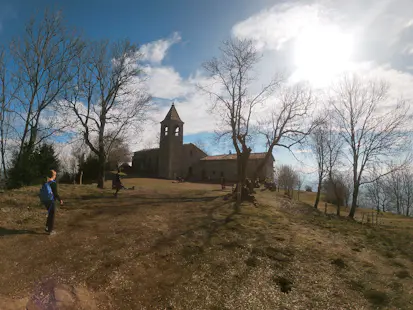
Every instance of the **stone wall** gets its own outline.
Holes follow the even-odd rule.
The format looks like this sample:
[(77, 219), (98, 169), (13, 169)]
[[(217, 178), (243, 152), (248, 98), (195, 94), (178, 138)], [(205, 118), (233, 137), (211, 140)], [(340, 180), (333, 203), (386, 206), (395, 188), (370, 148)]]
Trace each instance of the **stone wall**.
[(159, 150), (160, 149), (152, 149), (143, 151), (135, 152), (132, 161), (132, 166), (134, 173), (142, 176), (153, 177), (157, 177), (158, 175)]
[[(232, 182), (237, 180), (237, 167), (236, 160), (200, 160), (194, 167), (193, 180), (209, 180), (218, 182), (223, 175), (227, 182)], [(267, 177), (273, 178), (273, 162), (272, 158), (270, 158), (258, 176), (260, 180), (264, 180)], [(252, 159), (254, 160), (249, 160), (247, 168), (247, 178), (253, 178), (257, 168), (262, 159)]]
[(191, 143), (183, 145), (183, 148), (181, 160), (181, 176), (187, 179), (195, 178), (194, 177), (196, 168), (201, 158), (207, 156), (205, 153), (193, 144)]

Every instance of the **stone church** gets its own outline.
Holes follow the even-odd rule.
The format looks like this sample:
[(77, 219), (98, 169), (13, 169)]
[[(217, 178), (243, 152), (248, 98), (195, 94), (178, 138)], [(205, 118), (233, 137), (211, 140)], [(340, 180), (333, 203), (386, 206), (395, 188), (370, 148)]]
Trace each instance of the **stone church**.
[[(134, 172), (142, 176), (149, 177), (155, 177), (169, 179), (174, 179), (177, 177), (182, 177), (188, 180), (199, 181), (204, 180), (219, 181), (222, 175), (228, 181), (237, 181), (236, 154), (229, 154), (209, 156), (195, 145), (191, 143), (187, 144), (183, 144), (183, 127), (184, 123), (180, 118), (173, 103), (164, 120), (161, 122), (159, 148), (141, 150), (133, 153), (132, 166)], [(258, 166), (265, 158), (265, 153), (251, 153), (247, 169), (247, 177), (252, 178)], [(273, 178), (273, 166), (274, 158), (272, 157), (267, 161), (259, 176), (261, 181), (267, 177)]]

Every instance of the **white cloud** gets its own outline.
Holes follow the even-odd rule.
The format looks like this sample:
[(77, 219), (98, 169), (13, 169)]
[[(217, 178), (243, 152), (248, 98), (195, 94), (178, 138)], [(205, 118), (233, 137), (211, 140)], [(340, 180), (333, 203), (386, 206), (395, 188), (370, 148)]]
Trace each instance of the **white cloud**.
[(321, 13), (320, 6), (316, 4), (310, 5), (280, 4), (261, 12), (235, 25), (232, 30), (233, 34), (239, 38), (244, 38), (253, 39), (256, 43), (258, 49), (270, 49), (277, 50), (281, 49), (286, 42), (296, 37), (305, 26), (317, 23), (323, 18)]
[(149, 66), (145, 69), (148, 76), (146, 83), (149, 92), (153, 97), (162, 98), (167, 98), (171, 99), (187, 95), (190, 90), (187, 81), (183, 80), (179, 73), (175, 71), (173, 67), (159, 66), (161, 67), (153, 67)]
[[(322, 24), (332, 24), (354, 34), (357, 48), (361, 50), (370, 48), (363, 45), (364, 41), (380, 42), (378, 46), (383, 48), (385, 54), (391, 44), (399, 41), (404, 30), (412, 28), (412, 21), (407, 9), (413, 7), (409, 0), (395, 0), (400, 5), (396, 8), (387, 0), (375, 1), (371, 0), (365, 1), (348, 0), (310, 2), (305, 1), (276, 5), (234, 25), (232, 32), (235, 37), (253, 39), (257, 47), (264, 55), (257, 69), (258, 78), (254, 81), (253, 90), (267, 83), (278, 72), (283, 72), (290, 83), (297, 74), (293, 56), (294, 41), (304, 28), (315, 23)], [(161, 65), (171, 46), (181, 41), (179, 34), (175, 32), (171, 37), (151, 42), (142, 46), (141, 50), (147, 63), (146, 70), (148, 78), (144, 83), (156, 101), (159, 97), (163, 103), (157, 105), (157, 110), (151, 114), (152, 121), (145, 126), (145, 130), (139, 135), (131, 132), (129, 137), (132, 152), (150, 145), (158, 147), (157, 136), (160, 130), (159, 122), (161, 122), (171, 106), (165, 102), (175, 101), (175, 105), (181, 118), (184, 122), (184, 135), (213, 131), (217, 126), (216, 117), (209, 109), (211, 105), (211, 98), (197, 89), (196, 85), (208, 83), (209, 79), (198, 71), (186, 79), (171, 66)], [(401, 97), (413, 98), (413, 76), (406, 72), (400, 71), (373, 58), (353, 60), (349, 71), (354, 71), (377, 78), (383, 78), (391, 82), (391, 98)], [(308, 150), (297, 151), (304, 157)], [(375, 55), (374, 51), (365, 55)], [(259, 113), (265, 113), (265, 108)], [(393, 41), (389, 43), (389, 36)], [(375, 30), (379, 27), (380, 31)]]
[(163, 60), (167, 54), (168, 50), (172, 45), (177, 43), (181, 41), (181, 37), (180, 37), (179, 33), (175, 32), (170, 38), (158, 40), (153, 42), (148, 43), (142, 46), (140, 50), (143, 55), (143, 60), (148, 61), (153, 64), (160, 64)]

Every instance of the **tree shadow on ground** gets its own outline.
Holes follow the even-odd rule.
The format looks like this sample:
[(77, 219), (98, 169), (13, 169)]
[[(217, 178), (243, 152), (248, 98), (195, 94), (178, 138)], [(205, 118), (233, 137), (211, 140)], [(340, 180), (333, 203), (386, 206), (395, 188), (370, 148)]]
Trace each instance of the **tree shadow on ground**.
[(224, 207), (231, 202), (224, 202), (224, 203), (213, 207), (208, 209), (205, 215), (197, 220), (192, 227), (186, 230), (177, 231), (173, 234), (166, 237), (160, 239), (155, 242), (152, 249), (159, 249), (159, 247), (164, 246), (170, 244), (178, 239), (179, 237), (184, 236), (191, 237), (197, 232), (203, 231), (204, 235), (201, 241), (202, 245), (200, 247), (201, 250), (211, 245), (211, 240), (217, 233), (220, 229), (225, 227), (229, 223), (235, 221), (234, 216), (242, 214), (234, 209), (225, 217), (219, 219), (214, 217), (214, 212)]
[(43, 234), (34, 231), (28, 230), (8, 229), (3, 227), (2, 227), (0, 227), (0, 236), (14, 235), (29, 234)]
[(162, 197), (156, 197), (138, 196), (134, 196), (137, 198), (148, 200), (158, 200), (158, 201), (163, 203), (168, 202), (209, 202), (219, 198), (220, 198), (224, 197), (221, 195), (217, 195), (219, 196), (212, 196), (192, 197), (181, 196), (173, 197), (168, 196)]

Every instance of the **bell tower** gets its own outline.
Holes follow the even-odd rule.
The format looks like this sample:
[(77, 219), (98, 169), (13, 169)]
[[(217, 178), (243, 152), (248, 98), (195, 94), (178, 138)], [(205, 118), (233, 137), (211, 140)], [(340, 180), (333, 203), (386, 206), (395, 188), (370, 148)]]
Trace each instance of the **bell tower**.
[(172, 103), (171, 107), (165, 118), (161, 123), (160, 141), (159, 158), (159, 165), (158, 169), (160, 177), (170, 179), (172, 179), (182, 174), (181, 168), (183, 145), (183, 125), (184, 123), (180, 118), (175, 107), (174, 103)]

